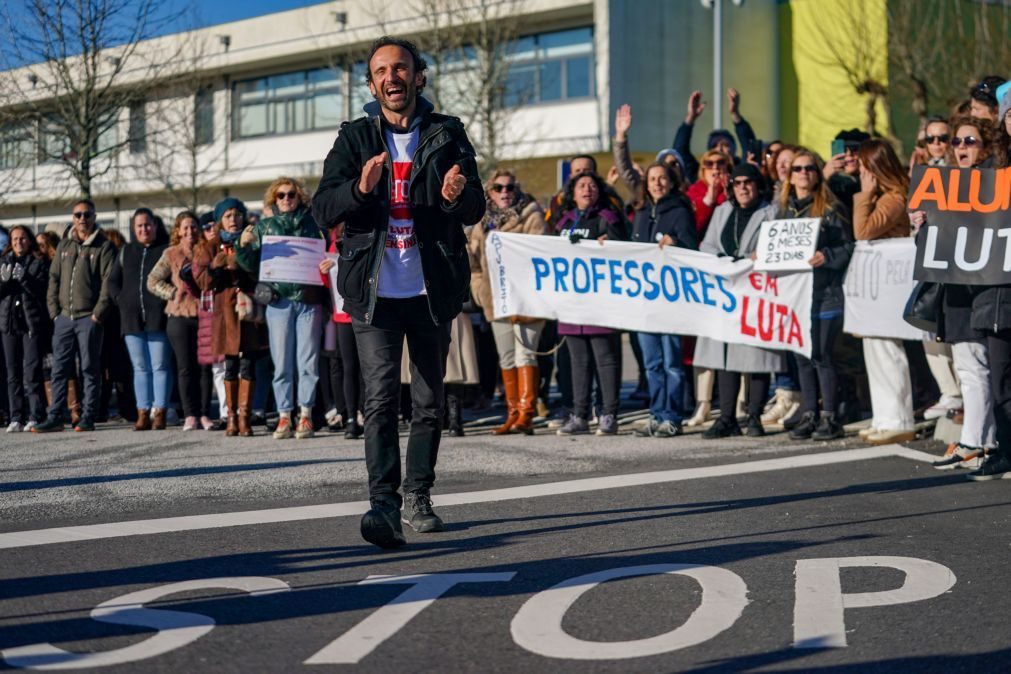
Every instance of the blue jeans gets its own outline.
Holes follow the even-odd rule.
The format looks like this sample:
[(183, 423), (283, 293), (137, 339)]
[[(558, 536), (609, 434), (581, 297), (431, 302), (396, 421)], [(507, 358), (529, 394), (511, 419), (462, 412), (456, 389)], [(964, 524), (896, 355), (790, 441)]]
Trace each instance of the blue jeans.
[(649, 389), (651, 416), (658, 421), (669, 421), (679, 425), (683, 417), (683, 406), (685, 383), (685, 374), (682, 361), (681, 340), (678, 335), (639, 332), (638, 337)]
[(162, 330), (125, 335), (124, 339), (134, 371), (133, 383), (138, 409), (166, 409), (171, 392), (172, 380), (170, 348), (166, 332)]
[(318, 377), (318, 367), (322, 330), (323, 311), (321, 305), (303, 303), (281, 298), (266, 307), (266, 319), (268, 330), (270, 351), (274, 366), (273, 387), (277, 409), (280, 414), (290, 413), (295, 407), (293, 396), (294, 381), (297, 371), (298, 383), (298, 404), (302, 407), (310, 408), (314, 406)]

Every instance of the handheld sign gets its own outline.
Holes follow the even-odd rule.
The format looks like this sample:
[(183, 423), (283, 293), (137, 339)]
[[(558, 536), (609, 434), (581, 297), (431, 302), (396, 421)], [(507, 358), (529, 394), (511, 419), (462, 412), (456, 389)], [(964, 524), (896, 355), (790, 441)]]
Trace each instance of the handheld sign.
[(259, 281), (291, 283), (322, 286), (318, 268), (325, 256), (325, 243), (324, 239), (267, 235), (262, 238)]
[(770, 220), (763, 222), (758, 234), (758, 246), (754, 251), (759, 255), (755, 262), (755, 269), (759, 271), (811, 271), (810, 259), (814, 256), (815, 247), (818, 243), (818, 228), (821, 218), (796, 218), (792, 220)]

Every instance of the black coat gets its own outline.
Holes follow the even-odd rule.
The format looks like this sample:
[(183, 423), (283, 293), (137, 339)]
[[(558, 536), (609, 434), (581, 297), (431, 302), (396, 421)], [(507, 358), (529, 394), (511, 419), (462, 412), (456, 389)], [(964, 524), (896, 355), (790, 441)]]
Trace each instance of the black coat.
[(0, 267), (18, 262), (25, 266), (25, 275), (20, 281), (12, 279), (0, 283), (0, 332), (7, 334), (31, 334), (48, 335), (51, 322), (47, 307), (47, 292), (49, 269), (49, 263), (46, 259), (33, 256), (17, 258), (12, 252), (0, 259)]
[[(844, 303), (843, 283), (855, 245), (851, 222), (843, 205), (836, 203), (827, 210), (820, 220), (819, 231), (816, 250), (822, 252), (826, 262), (813, 270), (812, 314), (843, 310)], [(791, 195), (787, 209), (776, 216), (781, 219), (807, 218), (812, 201), (810, 197), (799, 201)]]
[(147, 287), (147, 278), (167, 246), (163, 244), (153, 244), (146, 247), (136, 242), (132, 242), (125, 245), (119, 252), (109, 280), (110, 296), (119, 308), (122, 335), (136, 334), (144, 332), (164, 331), (166, 327), (166, 318), (165, 313), (166, 301), (151, 293)]
[[(474, 150), (459, 119), (432, 112), (432, 105), (419, 96), (417, 113), (411, 125), (419, 130), (419, 144), (414, 156), (409, 190), (415, 234), (418, 243), (428, 303), (435, 323), (449, 322), (460, 312), (470, 286), (470, 265), (464, 228), (480, 221), (485, 211), (485, 197), (477, 170)], [(344, 310), (356, 319), (372, 323), (377, 298), (378, 278), (385, 250), (390, 211), (390, 178), (392, 171), (389, 155), (380, 181), (370, 194), (362, 194), (358, 186), (363, 166), (370, 158), (388, 151), (383, 133), (383, 119), (374, 107), (370, 116), (342, 124), (337, 138), (325, 161), (321, 181), (312, 201), (313, 215), (323, 228), (339, 222), (345, 222), (343, 249), (338, 261), (337, 289), (344, 299)], [(457, 164), (468, 182), (456, 203), (448, 204), (440, 195), (445, 174)]]
[(1002, 286), (975, 287), (975, 295), (972, 302), (971, 327), (982, 333), (993, 333), (1011, 330), (1011, 284)]
[(669, 194), (655, 203), (647, 201), (644, 206), (637, 210), (634, 217), (631, 241), (645, 243), (658, 243), (664, 234), (670, 236), (678, 247), (698, 250), (698, 233), (691, 204), (685, 197), (679, 194)]

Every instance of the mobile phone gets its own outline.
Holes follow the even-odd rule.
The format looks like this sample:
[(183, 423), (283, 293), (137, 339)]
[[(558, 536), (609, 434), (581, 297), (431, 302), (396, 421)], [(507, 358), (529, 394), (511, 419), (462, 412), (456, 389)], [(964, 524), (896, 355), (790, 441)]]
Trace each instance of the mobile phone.
[(764, 145), (761, 140), (755, 139), (749, 143), (749, 147), (746, 150), (745, 159), (747, 159), (747, 153), (751, 153), (754, 158), (754, 161), (761, 163), (763, 157)]
[(833, 157), (837, 155), (845, 152), (845, 140), (841, 139), (836, 139), (832, 141), (831, 148), (831, 156)]

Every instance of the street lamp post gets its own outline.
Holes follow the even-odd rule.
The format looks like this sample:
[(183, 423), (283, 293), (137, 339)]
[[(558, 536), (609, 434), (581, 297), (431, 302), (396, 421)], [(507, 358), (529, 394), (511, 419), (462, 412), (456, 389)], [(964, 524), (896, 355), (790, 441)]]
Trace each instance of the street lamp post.
[[(723, 128), (722, 117), (723, 68), (722, 50), (723, 44), (722, 17), (722, 0), (700, 0), (704, 8), (713, 10), (713, 100), (714, 128)], [(731, 0), (734, 6), (739, 7), (743, 5), (744, 0)]]

